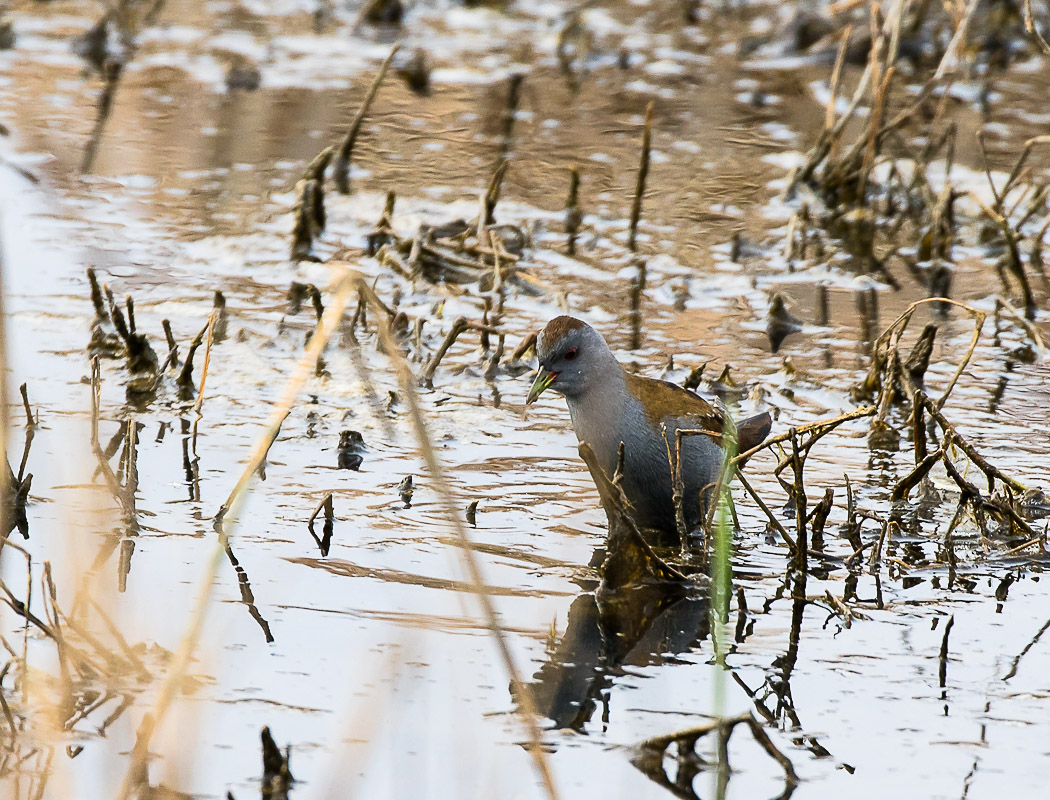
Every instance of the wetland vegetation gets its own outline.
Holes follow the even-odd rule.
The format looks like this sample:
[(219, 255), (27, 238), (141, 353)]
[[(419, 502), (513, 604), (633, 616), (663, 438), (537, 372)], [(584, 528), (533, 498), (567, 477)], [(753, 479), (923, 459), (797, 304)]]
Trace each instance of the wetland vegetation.
[[(6, 474), (0, 579), (0, 791), (11, 798), (477, 797), (938, 797), (1043, 796), (1050, 771), (1050, 621), (1046, 583), (1050, 438), (1046, 240), (1050, 225), (1050, 6), (1043, 0), (768, 2), (613, 0), (607, 3), (335, 0), (16, 0), (0, 7), (0, 202)], [(700, 531), (685, 530), (678, 449), (687, 430), (668, 440), (668, 468), (675, 481), (678, 542), (657, 541), (635, 523), (620, 484), (573, 435), (563, 401), (548, 392), (526, 408), (539, 328), (566, 312), (598, 328), (629, 371), (670, 381), (723, 405), (737, 420), (768, 410), (774, 427), (765, 441), (739, 453), (727, 428), (725, 460)]]

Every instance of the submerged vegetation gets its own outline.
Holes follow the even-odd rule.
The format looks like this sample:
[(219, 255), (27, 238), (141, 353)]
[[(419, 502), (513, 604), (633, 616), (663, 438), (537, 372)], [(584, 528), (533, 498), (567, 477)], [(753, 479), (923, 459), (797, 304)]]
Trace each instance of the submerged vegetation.
[[(1006, 762), (1031, 760), (1017, 791), (1043, 784), (1038, 741), (1046, 731), (1044, 586), (1050, 501), (1045, 240), (1050, 227), (1050, 142), (1042, 100), (1050, 70), (1046, 2), (839, 2), (828, 5), (585, 4), (538, 11), (513, 4), (320, 3), (315, 11), (200, 9), (183, 24), (169, 3), (121, 3), (105, 11), (64, 0), (0, 14), (0, 50), (11, 85), (0, 84), (5, 210), (5, 371), (7, 406), (0, 620), (0, 787), (13, 798), (295, 797), (407, 792), (404, 776), (420, 763), (439, 774), (433, 794), (569, 797), (666, 790), (676, 797), (801, 796), (876, 790), (963, 795)], [(674, 547), (638, 527), (622, 489), (623, 463), (606, 475), (588, 444), (571, 442), (564, 407), (548, 399), (522, 416), (539, 325), (566, 311), (600, 326), (632, 370), (660, 376), (733, 409), (773, 412), (774, 434), (739, 453), (732, 425), (719, 436), (726, 454), (701, 531), (685, 531), (680, 451), (685, 429), (666, 443), (679, 527)], [(937, 741), (952, 753), (933, 777), (916, 766)], [(50, 164), (20, 155), (52, 147)]]

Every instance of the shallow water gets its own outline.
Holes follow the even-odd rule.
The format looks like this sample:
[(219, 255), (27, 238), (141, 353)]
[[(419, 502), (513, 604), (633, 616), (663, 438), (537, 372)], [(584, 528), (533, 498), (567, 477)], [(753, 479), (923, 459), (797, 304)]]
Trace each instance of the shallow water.
[[(392, 38), (365, 25), (351, 40), (352, 12), (340, 11), (320, 35), (306, 5), (168, 2), (123, 76), (91, 177), (77, 175), (99, 88), (68, 47), (94, 20), (94, 5), (65, 2), (13, 11), (18, 49), (0, 53), (0, 154), (40, 175), (35, 185), (0, 164), (9, 385), (25, 382), (41, 423), (31, 451), (30, 553), (53, 564), (62, 603), (90, 563), (128, 642), (144, 642), (155, 675), (179, 643), (214, 538), (212, 524), (314, 324), (309, 305), (292, 317), (285, 297), (292, 280), (327, 285), (325, 265), (287, 261), (295, 184), (308, 160), (343, 132)], [(779, 413), (775, 431), (853, 408), (848, 389), (866, 372), (872, 337), (927, 291), (899, 270), (900, 292), (836, 266), (790, 267), (780, 247), (792, 208), (779, 199), (788, 170), (822, 125), (828, 64), (738, 55), (735, 43), (775, 12), (757, 4), (683, 29), (678, 8), (629, 2), (587, 12), (594, 49), (575, 95), (553, 55), (562, 3), (507, 10), (416, 8), (406, 22), (405, 47), (427, 46), (435, 67), (431, 97), (418, 98), (393, 76), (384, 84), (355, 156), (352, 196), (327, 195), (329, 227), (315, 252), (362, 247), (393, 187), (397, 230), (472, 216), (501, 151), (513, 157), (496, 217), (532, 232), (530, 269), (548, 290), (509, 295), (502, 320), (509, 347), (564, 308), (599, 326), (626, 364), (657, 377), (673, 355), (675, 381), (704, 361), (711, 377), (725, 365)], [(151, 780), (200, 798), (258, 792), (260, 727), (291, 747), (296, 796), (541, 796), (507, 684), (401, 404), (375, 412), (338, 337), (324, 354), (329, 377), (312, 379), (282, 430), (231, 544), (237, 566), (224, 562), (190, 689), (154, 740)], [(799, 728), (786, 716), (771, 734), (803, 778), (793, 797), (988, 797), (1007, 782), (1017, 797), (1038, 797), (1050, 771), (1047, 612), (1041, 561), (997, 545), (986, 557), (972, 523), (956, 533), (959, 578), (953, 582), (936, 554), (955, 506), (949, 499), (889, 546), (890, 561), (856, 576), (853, 624), (847, 629), (822, 598), (846, 593), (847, 569), (813, 570), (801, 620), (786, 588), (786, 551), (752, 503), (742, 500), (734, 568), (751, 627), (727, 659), (737, 679), (756, 692), (794, 657), (789, 693)], [(630, 748), (646, 738), (706, 722), (719, 676), (702, 609), (678, 605), (617, 668), (593, 674), (585, 639), (565, 641), (568, 626), (586, 627), (605, 524), (560, 399), (546, 396), (526, 411), (527, 374), (487, 382), (472, 333), (444, 361), (423, 401), (433, 439), (462, 506), (479, 500), (474, 540), (514, 652), (527, 675), (561, 674), (576, 724), (544, 734), (563, 797), (663, 797), (668, 793), (632, 765)], [(199, 482), (186, 478), (180, 420), (193, 418), (168, 386), (143, 410), (126, 405), (121, 363), (102, 361), (101, 442), (125, 419), (139, 423), (137, 537), (127, 538), (89, 449), (88, 265), (118, 294), (134, 294), (139, 327), (164, 351), (160, 319), (169, 318), (181, 349), (208, 319), (214, 289), (226, 293), (231, 333), (212, 353), (197, 447)], [(945, 410), (985, 455), (1030, 486), (1050, 486), (1047, 365), (1007, 358), (1024, 336), (1006, 323), (997, 346), (989, 319), (970, 368)], [(127, 681), (61, 741), (82, 751), (56, 750), (45, 796), (113, 797), (157, 681)], [(1022, 141), (1045, 130), (1046, 63), (1033, 58), (995, 76), (989, 117), (960, 99), (956, 185), (988, 192), (972, 132), (984, 123), (996, 170), (1008, 169)], [(872, 454), (861, 421), (818, 444), (806, 470), (811, 501), (836, 488), (826, 550), (844, 559), (842, 473), (848, 473), (864, 509), (886, 513), (893, 483), (910, 469), (910, 454)], [(432, 352), (456, 316), (482, 317), (476, 292), (406, 282), (354, 255), (386, 300), (400, 286), (402, 310), (427, 317), (425, 344)], [(645, 105), (655, 96), (653, 160), (639, 238), (648, 267), (640, 341), (632, 348), (631, 285), (636, 272), (624, 243)], [(778, 796), (785, 788), (778, 768), (741, 734), (733, 738), (728, 797)], [(991, 310), (1000, 285), (972, 230), (963, 233), (952, 297)], [(971, 322), (955, 314), (942, 322), (928, 384), (943, 388), (970, 340)], [(779, 290), (807, 325), (772, 355), (764, 329), (770, 291)], [(581, 169), (584, 222), (578, 258), (565, 256), (562, 214), (571, 166)], [(261, 61), (262, 87), (253, 93), (225, 91), (224, 60), (232, 50)], [(321, 557), (305, 522), (325, 493), (333, 492), (337, 519), (330, 553)], [(360, 430), (368, 447), (359, 473), (336, 469), (336, 444), (342, 429)], [(34, 797), (47, 747), (4, 776), (13, 797)], [(767, 453), (748, 466), (755, 486), (778, 510), (783, 500)], [(509, 75), (526, 73), (510, 144), (501, 136)], [(370, 335), (364, 349), (381, 398), (398, 385)], [(5, 551), (2, 575), (10, 587), (24, 586), (24, 561)], [(738, 229), (757, 251), (739, 265), (729, 261), (730, 239)], [(56, 669), (49, 642), (29, 636), (38, 669)], [(746, 693), (727, 680), (727, 713), (753, 707)], [(938, 658), (949, 616), (954, 618), (943, 691)], [(20, 642), (19, 619), (5, 609), (3, 635)], [(416, 478), (411, 508), (397, 497), (404, 476)], [(98, 734), (124, 692), (136, 700)], [(1033, 153), (1031, 169), (1045, 176), (1047, 153)], [(14, 405), (13, 461), (23, 416)], [(712, 777), (699, 776), (696, 794), (711, 795)], [(1015, 579), (1004, 602), (995, 596), (1007, 575)], [(921, 309), (910, 330), (933, 318)]]

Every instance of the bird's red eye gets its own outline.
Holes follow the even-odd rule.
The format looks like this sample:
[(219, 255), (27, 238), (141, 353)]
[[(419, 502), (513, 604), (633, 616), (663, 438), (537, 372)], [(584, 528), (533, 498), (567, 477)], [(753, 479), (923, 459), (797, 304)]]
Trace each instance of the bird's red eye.
[(570, 348), (565, 352), (563, 356), (565, 360), (573, 360), (577, 355), (577, 348)]

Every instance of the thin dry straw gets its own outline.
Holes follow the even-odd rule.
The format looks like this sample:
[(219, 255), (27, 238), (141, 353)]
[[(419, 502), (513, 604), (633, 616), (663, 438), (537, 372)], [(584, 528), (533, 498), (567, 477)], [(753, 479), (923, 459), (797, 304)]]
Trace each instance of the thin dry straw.
[[(460, 507), (433, 448), (423, 412), (420, 406), (414, 376), (393, 339), (388, 323), (379, 327), (384, 350), (393, 360), (403, 395), (407, 402), (417, 439), (449, 524), (462, 545), (459, 549), (468, 571), (488, 628), (496, 644), (514, 690), (530, 741), (529, 751), (550, 800), (556, 800), (559, 796), (543, 746), (535, 706), (529, 686), (523, 681), (509, 646), (505, 632), (500, 622), (469, 535), (460, 516)], [(379, 307), (379, 300), (364, 280), (359, 278), (361, 291), (368, 300)]]
[(213, 311), (209, 318), (207, 332), (206, 346), (198, 394), (194, 407), (194, 418), (192, 434), (192, 448), (196, 455), (197, 436), (199, 423), (203, 416), (202, 411), (206, 381), (208, 373), (213, 342), (213, 333), (218, 311)]
[(206, 564), (191, 616), (176, 653), (159, 689), (152, 714), (144, 721), (117, 797), (126, 800), (135, 788), (135, 780), (145, 764), (153, 734), (162, 723), (179, 689), (201, 634), (210, 604), (217, 572), (224, 559), (230, 532), (238, 520), (237, 515), (250, 484), (267, 455), (304, 384), (313, 374), (316, 363), (329, 339), (337, 327), (355, 285), (350, 273), (343, 273), (337, 282), (334, 296), (319, 322), (306, 350), (300, 358), (247, 461), (238, 480), (216, 518), (217, 539)]

